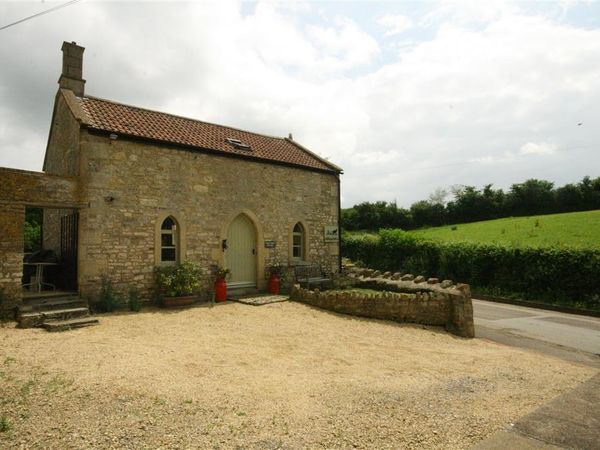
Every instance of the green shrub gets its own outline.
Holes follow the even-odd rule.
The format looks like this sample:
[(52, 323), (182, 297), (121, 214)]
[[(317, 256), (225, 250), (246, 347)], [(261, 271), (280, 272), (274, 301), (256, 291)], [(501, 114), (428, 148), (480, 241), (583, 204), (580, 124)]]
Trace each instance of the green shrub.
[(600, 310), (600, 250), (563, 247), (557, 248), (521, 248), (490, 244), (430, 241), (399, 230), (380, 230), (378, 236), (342, 236), (342, 255), (355, 261), (359, 261), (372, 268), (385, 271), (399, 271), (451, 279), (471, 284), (474, 289), (481, 288), (517, 293), (524, 298)]
[(101, 275), (101, 288), (97, 298), (94, 302), (93, 300), (92, 309), (96, 312), (112, 312), (118, 307), (121, 302), (117, 294), (115, 294), (114, 289), (112, 282), (106, 275)]
[(26, 252), (31, 252), (35, 251), (40, 250), (41, 234), (41, 224), (25, 222), (24, 227), (24, 248)]
[(200, 289), (201, 285), (200, 276), (201, 278), (201, 271), (198, 264), (187, 261), (175, 266), (155, 267), (155, 288), (159, 296), (165, 296), (172, 297), (192, 295)]
[(135, 312), (139, 312), (141, 308), (140, 296), (139, 291), (136, 287), (132, 286), (131, 286), (128, 291), (128, 304), (129, 310)]

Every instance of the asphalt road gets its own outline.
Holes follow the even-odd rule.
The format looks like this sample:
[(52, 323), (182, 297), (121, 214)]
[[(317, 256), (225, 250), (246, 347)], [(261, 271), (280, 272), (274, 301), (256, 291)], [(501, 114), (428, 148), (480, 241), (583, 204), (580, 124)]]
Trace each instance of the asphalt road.
[(576, 315), (473, 299), (473, 305), (476, 337), (488, 339), (505, 344), (525, 348), (532, 349), (568, 360), (594, 366), (600, 368), (600, 318)]
[[(600, 368), (600, 318), (591, 317), (473, 299), (476, 337), (486, 339), (513, 346), (532, 350), (573, 362)], [(578, 449), (598, 449), (600, 440), (600, 373), (574, 389), (554, 399), (526, 416), (521, 418), (510, 428), (499, 430), (475, 446), (472, 450), (501, 450), (516, 449), (543, 450)]]

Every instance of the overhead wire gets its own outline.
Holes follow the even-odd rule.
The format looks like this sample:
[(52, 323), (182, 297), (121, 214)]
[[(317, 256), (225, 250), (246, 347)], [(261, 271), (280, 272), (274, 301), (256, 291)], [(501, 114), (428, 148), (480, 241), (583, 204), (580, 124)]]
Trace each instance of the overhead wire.
[(0, 27), (0, 31), (16, 25), (46, 14), (71, 5), (82, 0), (71, 0), (64, 3), (48, 9), (32, 15)]

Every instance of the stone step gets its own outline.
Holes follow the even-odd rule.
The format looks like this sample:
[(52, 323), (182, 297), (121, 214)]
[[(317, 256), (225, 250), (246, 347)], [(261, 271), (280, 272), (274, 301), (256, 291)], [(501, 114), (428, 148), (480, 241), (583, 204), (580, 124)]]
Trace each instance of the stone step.
[(71, 291), (42, 291), (44, 292), (26, 294), (25, 298), (23, 300), (25, 303), (31, 301), (36, 301), (56, 298), (75, 297), (78, 295), (77, 292)]
[(239, 288), (229, 288), (228, 286), (227, 293), (227, 299), (233, 299), (246, 296), (258, 295), (259, 294), (259, 290), (255, 288), (249, 288), (245, 287)]
[(65, 331), (72, 329), (84, 327), (97, 325), (99, 323), (98, 319), (90, 317), (83, 317), (79, 318), (64, 320), (48, 320), (43, 323), (42, 327), (48, 331), (52, 332)]
[(50, 320), (64, 320), (89, 316), (89, 309), (86, 307), (79, 307), (75, 308), (59, 309), (54, 310), (23, 313), (18, 316), (19, 328), (29, 328), (42, 326), (45, 321)]
[(31, 300), (24, 302), (19, 308), (19, 313), (34, 312), (45, 311), (69, 308), (86, 307), (88, 306), (87, 302), (77, 296), (70, 296), (66, 297), (45, 299), (36, 299), (35, 301)]

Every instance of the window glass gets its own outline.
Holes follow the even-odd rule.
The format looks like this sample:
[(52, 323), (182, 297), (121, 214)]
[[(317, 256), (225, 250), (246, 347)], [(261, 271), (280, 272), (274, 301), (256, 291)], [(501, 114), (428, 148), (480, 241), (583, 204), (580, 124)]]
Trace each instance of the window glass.
[(162, 247), (169, 246), (169, 247), (173, 246), (173, 236), (174, 235), (170, 234), (163, 233), (161, 236), (161, 241)]
[(177, 228), (175, 220), (173, 217), (167, 217), (161, 225), (160, 238), (160, 254), (161, 262), (165, 262), (172, 263), (177, 261), (178, 251), (178, 241)]
[(174, 222), (172, 218), (170, 216), (163, 221), (161, 228), (163, 230), (171, 230), (174, 226)]
[(161, 251), (161, 260), (164, 262), (172, 262), (176, 261), (176, 255), (175, 248), (162, 248)]
[(304, 259), (305, 255), (305, 234), (304, 229), (300, 223), (298, 223), (293, 227), (292, 242), (292, 257), (295, 259)]

